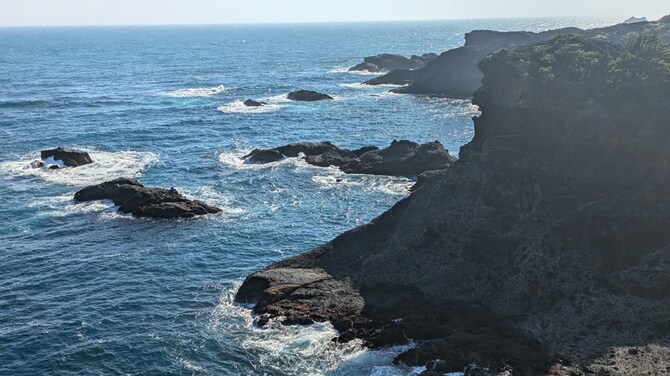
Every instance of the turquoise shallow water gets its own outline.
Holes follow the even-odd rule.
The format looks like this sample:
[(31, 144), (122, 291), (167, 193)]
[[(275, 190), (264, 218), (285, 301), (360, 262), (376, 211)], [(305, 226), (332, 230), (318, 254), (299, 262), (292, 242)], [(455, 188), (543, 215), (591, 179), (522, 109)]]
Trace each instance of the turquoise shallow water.
[[(406, 375), (412, 370), (390, 367), (389, 361), (401, 348), (366, 352), (355, 345), (332, 345), (333, 330), (327, 326), (257, 329), (252, 326), (249, 308), (232, 304), (232, 293), (247, 274), (271, 262), (312, 248), (349, 229), (367, 222), (408, 194), (409, 179), (341, 175), (335, 170), (310, 167), (297, 160), (287, 160), (272, 166), (246, 166), (237, 158), (252, 148), (301, 141), (329, 140), (345, 147), (386, 146), (394, 139), (439, 140), (454, 153), (473, 136), (471, 118), (478, 110), (466, 101), (390, 94), (387, 87), (367, 88), (357, 84), (368, 77), (345, 72), (365, 56), (385, 52), (409, 54), (444, 51), (462, 43), (464, 33), (472, 29), (539, 30), (567, 26), (594, 26), (608, 24), (611, 20), (519, 19), (353, 24), (0, 29), (0, 209), (0, 374), (267, 374), (271, 375), (346, 374)], [(121, 176), (135, 177), (147, 185), (171, 187), (225, 209), (222, 215), (190, 221), (141, 220), (118, 214), (110, 203), (74, 204), (72, 194), (83, 186)], [(81, 168), (56, 171), (26, 170), (25, 165), (39, 155), (39, 150), (60, 145), (88, 149), (96, 163)], [(297, 88), (315, 89), (334, 95), (336, 101), (307, 104), (289, 103), (282, 96)], [(267, 100), (270, 106), (257, 110), (247, 109), (239, 102), (248, 98)]]

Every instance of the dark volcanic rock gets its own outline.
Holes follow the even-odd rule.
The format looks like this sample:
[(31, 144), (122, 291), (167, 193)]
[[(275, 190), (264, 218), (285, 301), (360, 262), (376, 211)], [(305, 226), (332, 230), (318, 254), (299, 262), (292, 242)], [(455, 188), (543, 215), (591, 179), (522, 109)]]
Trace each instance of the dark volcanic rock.
[[(473, 362), (494, 372), (512, 368), (514, 375), (613, 375), (666, 374), (670, 366), (670, 234), (666, 229), (670, 219), (670, 127), (670, 76), (667, 53), (652, 49), (653, 43), (634, 43), (625, 47), (574, 36), (562, 36), (544, 43), (496, 53), (480, 63), (485, 80), (473, 99), (483, 112), (475, 120), (475, 137), (461, 149), (460, 158), (439, 177), (432, 179), (368, 224), (352, 230), (307, 253), (277, 262), (245, 279), (237, 299), (257, 304), (254, 312), (272, 317), (298, 317), (292, 321), (331, 320), (343, 336), (367, 339), (380, 332), (393, 333), (390, 338), (400, 338), (402, 333), (415, 340), (418, 346), (398, 357), (398, 361), (420, 366), (431, 360), (444, 359), (448, 370), (460, 371)], [(645, 59), (638, 58), (640, 45), (647, 45)], [(409, 149), (417, 146), (401, 143), (395, 147)], [(375, 329), (369, 333), (359, 329), (366, 325)], [(399, 323), (384, 330), (390, 321)]]
[(304, 142), (294, 143), (279, 147), (277, 149), (280, 153), (288, 157), (298, 157), (301, 153), (307, 156), (318, 155), (333, 150), (339, 150), (339, 148), (331, 143), (326, 141), (327, 142), (320, 142), (316, 143), (308, 142)]
[(251, 99), (247, 99), (247, 100), (243, 102), (244, 105), (250, 107), (260, 107), (265, 105), (268, 103), (264, 102), (256, 101)]
[(210, 206), (200, 201), (187, 199), (174, 189), (152, 188), (145, 187), (135, 180), (124, 178), (119, 178), (114, 180), (84, 188), (75, 194), (75, 200), (82, 202), (108, 199), (113, 201), (115, 205), (119, 206), (119, 211), (132, 214), (139, 217), (146, 217), (170, 219), (175, 218), (189, 218), (200, 215), (219, 213), (221, 209)]
[(371, 85), (407, 85), (411, 84), (416, 80), (417, 72), (418, 71), (410, 70), (397, 69), (386, 74), (382, 76), (371, 79), (364, 82), (364, 84)]
[(306, 156), (305, 161), (310, 164), (321, 167), (336, 166), (341, 166), (351, 162), (357, 158), (356, 154), (350, 151), (341, 149), (333, 149), (321, 154), (315, 155)]
[(41, 151), (41, 159), (44, 160), (51, 158), (62, 161), (65, 166), (75, 167), (92, 163), (93, 161), (87, 152), (59, 147), (58, 148)]
[(437, 141), (420, 145), (410, 141), (394, 141), (390, 146), (381, 150), (374, 146), (367, 146), (353, 151), (340, 148), (328, 142), (313, 143), (309, 142), (294, 143), (273, 149), (256, 149), (242, 158), (251, 163), (268, 163), (280, 160), (282, 156), (291, 157), (305, 156), (305, 161), (309, 164), (321, 167), (336, 166), (346, 173), (403, 176), (416, 176), (426, 171), (438, 169), (444, 169), (450, 166), (456, 159), (449, 155), (448, 151)]
[(281, 160), (283, 157), (282, 153), (276, 149), (255, 149), (248, 154), (242, 157), (247, 163), (262, 164), (274, 162)]
[(398, 141), (394, 140), (390, 146), (384, 149), (370, 151), (363, 154), (358, 158), (342, 166), (341, 170), (346, 173), (353, 173), (383, 175), (406, 176), (416, 176), (428, 170), (444, 169), (450, 166), (456, 159), (448, 154), (450, 153), (439, 142), (435, 141), (420, 145), (416, 143), (406, 140)]
[(364, 58), (364, 62), (349, 69), (349, 71), (387, 72), (399, 69), (406, 69), (411, 70), (424, 67), (428, 62), (437, 58), (436, 54), (431, 53), (420, 56), (414, 55), (409, 58), (401, 55), (391, 54), (381, 54)]
[(287, 95), (287, 99), (295, 101), (313, 101), (330, 100), (335, 99), (326, 94), (320, 93), (315, 91), (303, 90), (298, 91), (292, 92)]

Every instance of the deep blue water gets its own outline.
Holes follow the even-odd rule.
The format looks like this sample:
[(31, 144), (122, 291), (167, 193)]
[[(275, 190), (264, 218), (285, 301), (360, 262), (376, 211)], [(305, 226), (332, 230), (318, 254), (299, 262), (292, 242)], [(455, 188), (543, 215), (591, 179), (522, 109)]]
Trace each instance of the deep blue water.
[[(540, 30), (565, 26), (600, 26), (613, 20), (518, 19), (354, 24), (63, 28), (0, 28), (0, 306), (0, 374), (267, 374), (271, 375), (340, 374), (404, 375), (411, 371), (389, 366), (389, 361), (400, 349), (369, 352), (355, 345), (332, 345), (333, 331), (328, 326), (258, 329), (251, 326), (250, 309), (231, 304), (232, 293), (247, 274), (273, 261), (311, 249), (346, 230), (367, 222), (408, 194), (409, 179), (339, 175), (336, 170), (309, 167), (296, 159), (264, 167), (242, 165), (238, 158), (251, 148), (273, 146), (290, 142), (328, 140), (345, 147), (386, 146), (394, 139), (439, 140), (454, 154), (473, 134), (471, 118), (478, 110), (466, 101), (388, 94), (388, 87), (366, 88), (356, 84), (369, 77), (347, 73), (345, 69), (369, 55), (385, 52), (408, 54), (443, 51), (461, 44), (464, 33), (473, 29)], [(117, 214), (111, 203), (74, 204), (72, 194), (81, 187), (121, 176), (136, 177), (145, 185), (171, 187), (225, 209), (221, 215), (196, 220), (176, 221), (143, 220)], [(94, 165), (57, 171), (29, 170), (24, 167), (43, 149), (62, 145), (90, 150)], [(299, 87), (333, 94), (335, 101), (307, 104), (289, 103), (281, 97)], [(267, 100), (271, 105), (258, 111), (244, 108), (239, 101), (249, 98)]]

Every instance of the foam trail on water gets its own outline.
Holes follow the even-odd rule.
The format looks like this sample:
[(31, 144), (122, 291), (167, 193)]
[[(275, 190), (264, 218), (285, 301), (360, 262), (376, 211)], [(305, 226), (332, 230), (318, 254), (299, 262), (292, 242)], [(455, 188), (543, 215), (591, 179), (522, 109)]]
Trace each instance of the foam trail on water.
[(178, 98), (206, 97), (210, 97), (224, 92), (225, 90), (224, 85), (219, 85), (219, 86), (207, 88), (190, 88), (178, 89), (164, 92), (160, 93), (160, 95), (169, 97)]
[[(120, 177), (134, 178), (140, 176), (146, 167), (158, 160), (157, 154), (147, 152), (125, 151), (111, 152), (87, 150), (93, 160), (93, 163), (77, 167), (67, 167), (55, 170), (50, 170), (46, 168), (30, 168), (29, 163), (36, 159), (29, 156), (21, 160), (0, 163), (0, 173), (9, 177), (25, 177), (34, 176), (53, 183), (80, 186), (95, 184)], [(39, 157), (39, 151), (31, 154)], [(54, 164), (58, 161), (45, 161)]]
[(357, 75), (370, 76), (381, 76), (387, 73), (383, 72), (379, 72), (361, 71), (349, 71), (349, 67), (336, 67), (328, 71), (328, 73), (344, 73)]
[(268, 113), (277, 111), (285, 106), (277, 104), (269, 104), (262, 106), (247, 106), (240, 100), (236, 100), (236, 101), (217, 107), (217, 110), (224, 113)]

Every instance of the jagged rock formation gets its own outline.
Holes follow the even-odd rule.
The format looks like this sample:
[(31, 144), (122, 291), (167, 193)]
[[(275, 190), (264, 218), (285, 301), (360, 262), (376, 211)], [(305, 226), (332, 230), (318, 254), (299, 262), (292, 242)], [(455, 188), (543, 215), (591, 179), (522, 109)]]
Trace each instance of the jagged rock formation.
[[(50, 158), (54, 160), (62, 161), (65, 166), (72, 167), (76, 167), (88, 164), (93, 163), (93, 161), (88, 153), (83, 151), (58, 147), (58, 148), (41, 151), (41, 159), (46, 160)], [(45, 166), (43, 165), (38, 167)]]
[(561, 36), (541, 44), (495, 53), (479, 64), (486, 77), (473, 99), (483, 112), (475, 121), (475, 138), (461, 150), (459, 161), (426, 181), (409, 196), (365, 226), (356, 228), (309, 252), (276, 263), (248, 277), (239, 290), (237, 301), (256, 303), (254, 311), (263, 318), (286, 316), (289, 323), (331, 320), (344, 341), (361, 337), (374, 347), (397, 342), (404, 334), (418, 341), (418, 347), (399, 356), (397, 361), (418, 365), (440, 358), (439, 371), (460, 371), (472, 363), (498, 371), (511, 368), (514, 375), (613, 375), (666, 374), (670, 368), (670, 221), (670, 125), (670, 53), (651, 36), (623, 46), (576, 36)]
[(429, 62), (437, 58), (439, 56), (431, 52), (420, 56), (413, 55), (409, 58), (401, 55), (393, 54), (381, 54), (364, 58), (364, 62), (357, 65), (349, 69), (349, 71), (385, 72), (388, 72), (399, 69), (405, 69), (410, 70), (422, 68)]
[(320, 93), (315, 91), (303, 90), (299, 90), (294, 92), (290, 92), (287, 96), (288, 100), (299, 101), (309, 101), (307, 102), (326, 100), (331, 100), (335, 99), (326, 94)]
[(261, 164), (275, 162), (285, 157), (296, 157), (303, 154), (307, 163), (321, 167), (338, 166), (344, 173), (401, 176), (416, 176), (430, 170), (444, 169), (450, 166), (456, 159), (437, 141), (420, 144), (405, 140), (398, 141), (394, 140), (388, 148), (380, 149), (374, 146), (368, 146), (355, 150), (342, 149), (328, 142), (311, 143), (305, 142), (291, 144), (272, 149), (256, 149), (242, 158), (249, 163)]
[(84, 188), (76, 193), (74, 199), (79, 202), (103, 200), (112, 200), (120, 212), (131, 213), (135, 216), (167, 219), (182, 218), (190, 218), (201, 215), (220, 213), (221, 209), (210, 206), (200, 201), (188, 199), (180, 194), (175, 189), (153, 188), (145, 187), (135, 180), (124, 178), (119, 178), (114, 180)]
[(560, 34), (573, 33), (606, 40), (619, 44), (623, 43), (627, 35), (638, 33), (657, 33), (662, 40), (670, 41), (670, 22), (665, 17), (657, 22), (642, 22), (630, 24), (621, 24), (608, 27), (586, 30), (575, 28), (567, 28), (537, 33), (527, 32), (499, 32), (487, 30), (477, 30), (466, 34), (464, 46), (444, 52), (436, 59), (430, 62), (423, 68), (415, 70), (397, 70), (365, 82), (371, 85), (389, 84), (408, 85), (391, 91), (398, 93), (443, 95), (458, 98), (469, 98), (481, 85), (482, 73), (478, 68), (478, 63), (490, 53), (503, 49), (514, 49), (521, 46), (548, 40)]

